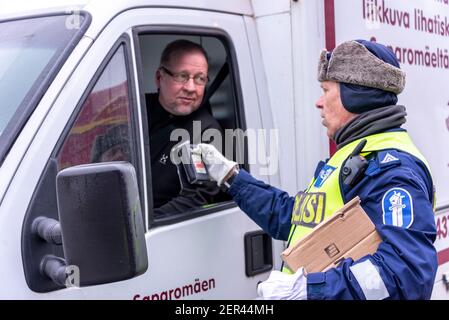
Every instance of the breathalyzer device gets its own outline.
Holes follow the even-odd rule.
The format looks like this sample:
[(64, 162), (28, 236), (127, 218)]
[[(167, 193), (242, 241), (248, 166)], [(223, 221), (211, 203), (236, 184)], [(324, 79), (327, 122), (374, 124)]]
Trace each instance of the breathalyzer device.
[(190, 141), (186, 141), (175, 148), (171, 152), (176, 152), (181, 162), (180, 165), (184, 170), (187, 180), (191, 184), (201, 184), (210, 181), (205, 164), (202, 160), (201, 152), (194, 152), (195, 146), (196, 145), (190, 144)]

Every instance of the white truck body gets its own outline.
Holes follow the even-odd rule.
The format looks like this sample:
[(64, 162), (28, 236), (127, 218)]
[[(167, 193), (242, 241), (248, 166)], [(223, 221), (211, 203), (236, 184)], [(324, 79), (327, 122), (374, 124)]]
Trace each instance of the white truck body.
[[(329, 43), (329, 8), (334, 8), (335, 22), (332, 26), (337, 43), (348, 39), (376, 37), (379, 42), (422, 49), (427, 45), (448, 51), (442, 36), (417, 36), (418, 32), (396, 26), (373, 24), (362, 16), (365, 1), (295, 1), (235, 0), (223, 1), (139, 0), (111, 1), (80, 1), (37, 1), (0, 5), (0, 21), (15, 21), (29, 16), (66, 13), (70, 19), (69, 25), (76, 23), (76, 13), (90, 14), (91, 21), (46, 88), (10, 144), (0, 164), (0, 277), (2, 284), (0, 299), (255, 299), (257, 283), (267, 278), (271, 267), (253, 275), (248, 275), (244, 239), (245, 234), (261, 230), (238, 207), (229, 204), (212, 208), (209, 212), (163, 224), (152, 224), (151, 181), (144, 125), (147, 121), (141, 96), (153, 90), (150, 72), (141, 77), (149, 65), (157, 64), (160, 50), (170, 35), (198, 37), (210, 44), (212, 53), (215, 38), (225, 38), (234, 77), (234, 92), (246, 129), (278, 130), (278, 152), (275, 159), (269, 147), (262, 156), (249, 153), (248, 168), (253, 175), (292, 194), (306, 187), (317, 161), (329, 156), (329, 142), (313, 104), (320, 94), (316, 71), (318, 53)], [(131, 98), (133, 102), (137, 160), (134, 164), (138, 172), (149, 268), (141, 275), (126, 280), (89, 286), (45, 289), (30, 285), (30, 278), (34, 273), (25, 267), (28, 253), (24, 242), (28, 232), (26, 218), (38, 194), (47, 166), (70, 128), (86, 96), (92, 88), (92, 79), (98, 79), (117, 43), (124, 43)], [(434, 299), (447, 299), (449, 290), (443, 278), (449, 269), (449, 237), (446, 224), (449, 219), (449, 194), (448, 99), (444, 100), (443, 83), (449, 69), (401, 64), (407, 75), (407, 86), (399, 101), (408, 107), (408, 121), (406, 127), (430, 163), (437, 188), (437, 211), (439, 267), (433, 295)], [(407, 12), (419, 7), (431, 13), (449, 17), (449, 7), (443, 2), (410, 1), (404, 4), (386, 0), (385, 4)], [(280, 240), (271, 242), (272, 269), (280, 269), (280, 255), (284, 245)], [(253, 135), (247, 139), (249, 148), (260, 146), (261, 140)], [(268, 175), (264, 174), (275, 161), (278, 169)]]

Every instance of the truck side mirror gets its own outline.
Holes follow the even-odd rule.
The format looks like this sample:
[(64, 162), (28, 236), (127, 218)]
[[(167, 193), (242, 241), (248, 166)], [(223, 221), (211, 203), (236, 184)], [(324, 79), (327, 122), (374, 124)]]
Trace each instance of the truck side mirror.
[(75, 166), (60, 171), (57, 176), (57, 198), (60, 226), (61, 226), (63, 247), (66, 265), (79, 271), (79, 279), (72, 279), (81, 286), (94, 285), (119, 281), (135, 277), (145, 272), (148, 267), (148, 262), (144, 231), (144, 227), (135, 171), (132, 165), (126, 162), (107, 162)]

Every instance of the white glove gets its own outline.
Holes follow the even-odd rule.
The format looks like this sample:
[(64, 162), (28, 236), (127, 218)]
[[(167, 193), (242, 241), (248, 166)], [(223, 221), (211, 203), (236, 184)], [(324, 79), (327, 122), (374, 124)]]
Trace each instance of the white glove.
[(307, 279), (303, 272), (303, 268), (299, 268), (295, 274), (288, 274), (276, 270), (272, 271), (268, 279), (258, 285), (257, 291), (261, 299), (270, 300), (307, 300)]
[(219, 186), (223, 183), (223, 179), (230, 173), (230, 171), (237, 167), (237, 163), (226, 158), (211, 144), (199, 144), (191, 151), (197, 153), (201, 153), (203, 162), (204, 162), (207, 168), (209, 176), (212, 180), (216, 181)]

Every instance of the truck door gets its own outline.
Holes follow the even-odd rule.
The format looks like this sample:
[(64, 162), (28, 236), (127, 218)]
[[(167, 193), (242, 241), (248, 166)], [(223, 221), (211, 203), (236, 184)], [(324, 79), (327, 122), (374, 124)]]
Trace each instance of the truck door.
[[(155, 91), (151, 79), (159, 64), (159, 56), (164, 45), (175, 39), (188, 39), (202, 45), (210, 55), (210, 85), (204, 106), (217, 120), (235, 142), (232, 156), (254, 175), (262, 178), (256, 153), (251, 153), (259, 143), (256, 130), (263, 129), (260, 120), (256, 84), (243, 16), (203, 11), (199, 20), (196, 10), (143, 8), (125, 11), (112, 19), (98, 35), (89, 35), (95, 40), (65, 84), (35, 137), (18, 171), (17, 181), (24, 181), (26, 176), (31, 183), (22, 195), (23, 203), (14, 208), (24, 220), (20, 244), (25, 276), (9, 280), (22, 289), (16, 292), (17, 297), (47, 298), (162, 299), (245, 299), (255, 297), (257, 282), (266, 278), (267, 274), (279, 260), (277, 254), (281, 249), (281, 243), (273, 242), (225, 196), (212, 203), (187, 210), (171, 217), (154, 217), (153, 193), (162, 186), (152, 184), (152, 176), (159, 173), (152, 170), (147, 105), (144, 95)], [(85, 287), (76, 290), (53, 285), (35, 268), (45, 250), (64, 258), (63, 248), (41, 243), (29, 233), (33, 218), (46, 213), (57, 219), (55, 177), (60, 170), (82, 164), (116, 160), (128, 161), (135, 168), (146, 233), (148, 268), (143, 275), (123, 281)], [(254, 134), (240, 135), (235, 129), (252, 129)], [(34, 250), (40, 246), (46, 249)]]
[[(272, 242), (252, 221), (245, 216), (226, 195), (217, 197), (216, 201), (167, 216), (154, 215), (157, 194), (163, 186), (153, 183), (147, 178), (150, 199), (148, 209), (148, 243), (149, 269), (131, 298), (138, 299), (210, 299), (223, 298), (242, 299), (254, 297), (257, 284), (273, 266)], [(150, 23), (146, 22), (133, 29), (133, 35), (141, 108), (146, 105), (147, 123), (152, 123), (150, 108), (156, 108), (148, 100), (148, 95), (157, 91), (154, 82), (155, 74), (160, 66), (160, 57), (165, 46), (175, 40), (185, 39), (202, 45), (209, 56), (209, 81), (202, 107), (212, 114), (226, 133), (223, 140), (233, 139), (228, 156), (239, 162), (247, 169), (256, 171), (258, 165), (251, 166), (247, 154), (250, 144), (256, 144), (252, 137), (241, 139), (237, 130), (262, 129), (257, 116), (259, 112), (253, 70), (242, 17), (207, 12), (199, 22), (194, 11), (186, 10), (180, 16), (176, 10), (166, 10), (162, 21), (155, 9)], [(145, 120), (143, 116), (144, 139), (144, 144), (150, 145), (145, 162), (152, 177), (152, 182), (162, 181), (156, 177), (163, 173), (155, 168), (164, 169), (169, 154), (154, 154), (160, 151), (145, 139), (155, 139), (152, 128), (145, 129)], [(198, 129), (203, 138), (208, 133)], [(226, 149), (224, 140), (222, 151)]]

